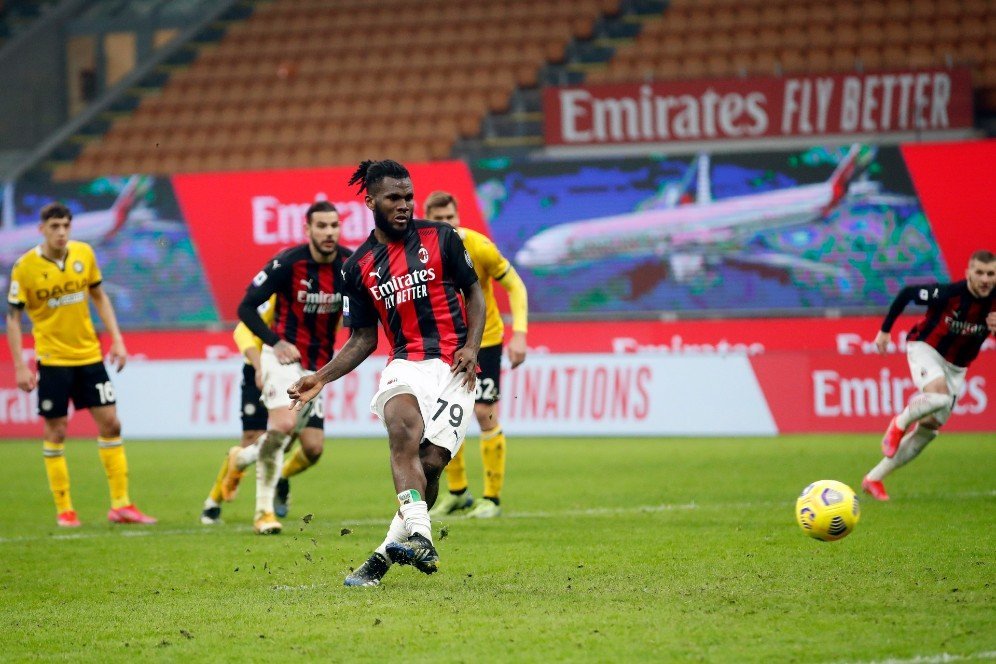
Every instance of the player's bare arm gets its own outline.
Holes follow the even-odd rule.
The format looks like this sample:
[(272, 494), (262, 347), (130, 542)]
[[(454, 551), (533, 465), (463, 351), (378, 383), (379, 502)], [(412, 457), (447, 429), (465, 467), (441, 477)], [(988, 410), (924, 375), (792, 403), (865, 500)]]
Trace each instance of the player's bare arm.
[(26, 392), (32, 392), (37, 385), (37, 376), (23, 360), (23, 334), (21, 326), (21, 316), (22, 310), (17, 306), (9, 305), (6, 317), (7, 338), (15, 371), (15, 377), (18, 388)]
[(127, 360), (127, 353), (111, 301), (99, 284), (89, 288), (95, 308), (105, 328), (111, 336), (112, 341), (109, 353), (109, 360), (119, 373), (124, 367)]
[(526, 334), (523, 332), (513, 332), (508, 344), (507, 350), (509, 360), (513, 369), (520, 365), (525, 361), (527, 352)]
[(352, 371), (377, 348), (377, 326), (354, 328), (352, 333), (337, 355), (314, 374), (303, 377), (288, 388), (288, 394), (292, 400), (290, 410), (299, 410), (307, 403), (316, 397), (327, 383), (332, 382)]
[(989, 330), (992, 334), (996, 335), (996, 312), (990, 312), (986, 318), (986, 323)]
[(874, 341), (876, 348), (880, 354), (886, 354), (888, 346), (891, 340), (891, 334), (880, 330), (877, 334)]
[(463, 386), (470, 391), (475, 390), (477, 377), (477, 358), (482, 338), (485, 320), (485, 304), (483, 292), (479, 283), (475, 281), (463, 291), (467, 315), (467, 323), (468, 327), (466, 344), (454, 353), (454, 361), (451, 370), (454, 374), (463, 374)]
[(513, 324), (513, 333), (507, 346), (507, 354), (512, 368), (514, 369), (525, 361), (527, 349), (525, 326), (528, 309), (528, 295), (525, 285), (513, 267), (507, 264), (507, 260), (501, 257), (502, 262), (508, 266), (504, 274), (496, 277), (496, 281), (507, 291), (512, 310)]

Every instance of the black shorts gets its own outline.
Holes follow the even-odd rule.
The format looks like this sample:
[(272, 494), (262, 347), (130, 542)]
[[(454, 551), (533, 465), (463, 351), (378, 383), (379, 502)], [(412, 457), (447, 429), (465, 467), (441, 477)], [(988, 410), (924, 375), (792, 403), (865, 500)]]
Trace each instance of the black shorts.
[(77, 410), (116, 404), (114, 389), (103, 362), (77, 366), (51, 366), (38, 362), (38, 414), (42, 417), (48, 419), (65, 417), (68, 413), (68, 405), (70, 398)]
[[(243, 431), (266, 431), (268, 422), (268, 413), (266, 407), (261, 401), (261, 392), (256, 385), (254, 367), (250, 364), (243, 364), (243, 376), (241, 386), (241, 418)], [(319, 402), (315, 402), (317, 406), (315, 413), (309, 419), (306, 426), (310, 428), (324, 429), (324, 419)]]
[(501, 344), (481, 348), (478, 355), (478, 363), (481, 369), (475, 395), (475, 402), (490, 404), (497, 402), (500, 398), (500, 387), (501, 361), (503, 348)]

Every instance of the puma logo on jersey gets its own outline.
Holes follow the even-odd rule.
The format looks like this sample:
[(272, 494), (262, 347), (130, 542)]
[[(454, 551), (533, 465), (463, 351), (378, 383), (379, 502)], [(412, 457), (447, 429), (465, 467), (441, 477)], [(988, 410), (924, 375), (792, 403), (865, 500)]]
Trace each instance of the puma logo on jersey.
[(380, 272), (382, 268), (378, 267), (377, 269), (368, 273), (369, 277), (377, 279), (379, 282), (380, 278)]
[(300, 282), (301, 285), (310, 290), (312, 285), (312, 279), (301, 279)]

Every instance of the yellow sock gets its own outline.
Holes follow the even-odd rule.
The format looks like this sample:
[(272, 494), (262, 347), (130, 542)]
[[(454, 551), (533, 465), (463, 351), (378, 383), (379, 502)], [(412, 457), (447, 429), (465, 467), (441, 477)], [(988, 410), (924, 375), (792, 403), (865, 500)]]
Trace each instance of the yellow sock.
[(294, 454), (284, 463), (281, 474), (282, 478), (287, 479), (302, 472), (314, 464), (306, 455), (302, 447), (298, 446)]
[(500, 426), (481, 433), (481, 453), (485, 476), (484, 487), (484, 497), (498, 499), (503, 488), (506, 457), (506, 439)]
[(221, 467), (209, 494), (209, 498), (217, 504), (220, 504), (223, 500), (221, 485), (223, 480), (227, 473), (228, 465), (228, 456), (226, 451), (226, 455), (222, 463)]
[(73, 510), (70, 492), (70, 483), (67, 462), (64, 455), (64, 444), (43, 441), (43, 453), (47, 476), (58, 514)]
[(111, 499), (111, 506), (115, 509), (132, 504), (128, 494), (128, 467), (121, 437), (110, 438), (98, 437), (99, 454), (107, 476)]
[(468, 482), (464, 454), (464, 446), (462, 446), (446, 467), (446, 473), (449, 491), (452, 493), (460, 493), (466, 490), (468, 486)]

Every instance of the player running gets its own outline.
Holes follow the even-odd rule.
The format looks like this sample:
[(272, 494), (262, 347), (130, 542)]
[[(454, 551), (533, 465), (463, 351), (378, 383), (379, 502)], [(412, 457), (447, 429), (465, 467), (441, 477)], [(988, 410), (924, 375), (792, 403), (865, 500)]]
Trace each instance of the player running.
[[(244, 471), (236, 471), (229, 476), (230, 461), (248, 447), (256, 446), (244, 454), (246, 462), (253, 463), (258, 452), (258, 445), (267, 428), (267, 411), (261, 400), (262, 394), (262, 375), (260, 361), (263, 342), (249, 331), (245, 324), (240, 322), (232, 333), (236, 345), (245, 360), (240, 388), (242, 433), (240, 444), (227, 451), (215, 481), (204, 503), (200, 518), (203, 525), (214, 525), (221, 522), (221, 503), (233, 500)], [(275, 516), (279, 518), (286, 516), (289, 502), (289, 478), (310, 467), (311, 463), (302, 447), (298, 446), (296, 453), (285, 461), (275, 492), (274, 507)], [(308, 409), (299, 415), (293, 432), (291, 445), (305, 425), (315, 416), (314, 426), (321, 426), (321, 416)], [(275, 295), (258, 309), (266, 325), (272, 324)]]
[[(251, 333), (261, 339), (260, 368), (262, 375), (262, 401), (268, 412), (267, 430), (257, 444), (230, 450), (227, 473), (222, 482), (223, 495), (233, 495), (243, 472), (252, 462), (257, 462), (257, 485), (254, 530), (260, 534), (277, 534), (283, 529), (275, 514), (274, 499), (285, 450), (289, 447), (299, 414), (287, 409), (291, 402), (286, 390), (293, 382), (330, 360), (333, 355), (335, 336), (342, 314), (342, 267), (351, 252), (337, 244), (341, 230), (339, 215), (332, 203), (321, 201), (310, 206), (306, 214), (308, 243), (287, 249), (275, 255), (253, 279), (238, 310), (239, 316)], [(320, 410), (316, 410), (300, 433), (301, 448), (293, 460), (298, 472), (317, 462), (324, 450), (323, 421)], [(274, 294), (273, 320), (269, 326), (261, 317), (258, 308)]]
[(882, 442), (883, 459), (863, 478), (862, 489), (877, 500), (884, 501), (890, 499), (881, 480), (913, 459), (938, 435), (938, 430), (949, 418), (955, 403), (964, 388), (967, 369), (990, 334), (996, 334), (996, 313), (994, 309), (994, 286), (996, 282), (996, 255), (986, 250), (978, 250), (970, 257), (965, 279), (954, 283), (938, 283), (906, 287), (897, 294), (874, 341), (880, 353), (886, 352), (894, 322), (910, 302), (928, 306), (924, 318), (913, 327), (907, 337), (907, 356), (913, 382), (920, 391), (890, 423)]

